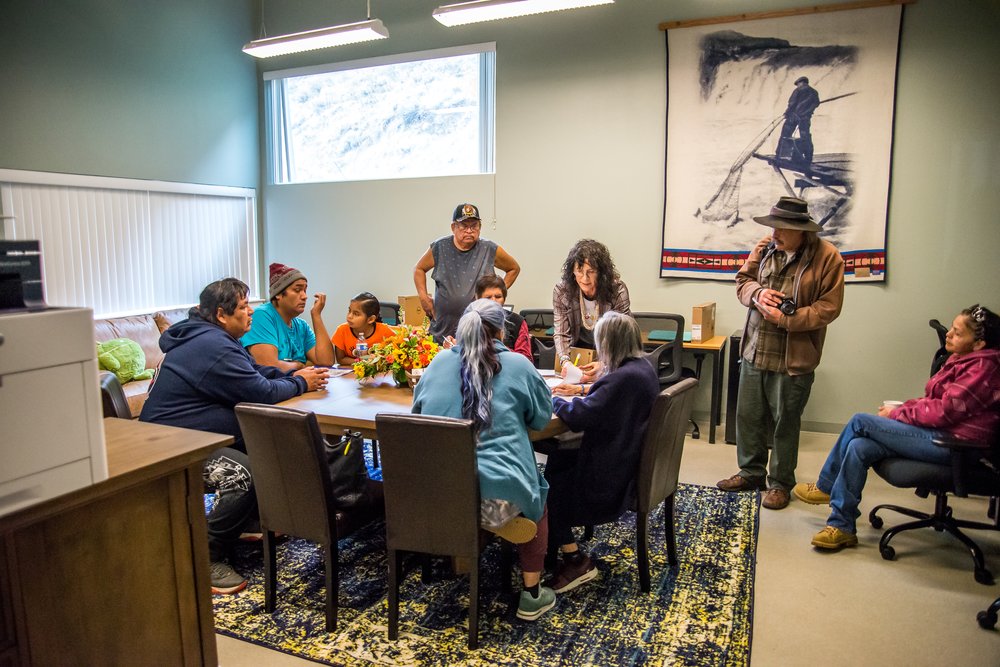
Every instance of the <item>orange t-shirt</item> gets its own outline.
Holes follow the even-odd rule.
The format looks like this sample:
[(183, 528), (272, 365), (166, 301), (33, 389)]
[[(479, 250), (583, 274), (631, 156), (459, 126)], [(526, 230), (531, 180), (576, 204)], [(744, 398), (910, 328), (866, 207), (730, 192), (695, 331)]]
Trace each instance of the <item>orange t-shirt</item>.
[[(346, 353), (352, 356), (357, 343), (357, 338), (354, 334), (349, 325), (345, 322), (336, 329), (331, 339), (334, 346), (341, 349)], [(381, 322), (375, 322), (375, 330), (371, 337), (365, 339), (369, 346), (381, 342), (386, 338), (394, 335), (393, 330), (387, 325)]]

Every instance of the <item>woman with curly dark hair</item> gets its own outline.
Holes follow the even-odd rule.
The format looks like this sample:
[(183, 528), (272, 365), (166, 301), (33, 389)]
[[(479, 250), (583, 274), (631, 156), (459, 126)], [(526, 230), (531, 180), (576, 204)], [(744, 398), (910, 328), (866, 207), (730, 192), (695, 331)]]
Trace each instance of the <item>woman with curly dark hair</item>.
[[(613, 311), (630, 315), (630, 304), (627, 286), (623, 283), (606, 246), (596, 240), (584, 239), (577, 242), (571, 249), (563, 265), (562, 279), (553, 289), (554, 336), (557, 357), (561, 364), (571, 360), (569, 354), (570, 347), (595, 348), (593, 330), (602, 313)], [(583, 367), (585, 378), (595, 376), (598, 368), (596, 362)]]

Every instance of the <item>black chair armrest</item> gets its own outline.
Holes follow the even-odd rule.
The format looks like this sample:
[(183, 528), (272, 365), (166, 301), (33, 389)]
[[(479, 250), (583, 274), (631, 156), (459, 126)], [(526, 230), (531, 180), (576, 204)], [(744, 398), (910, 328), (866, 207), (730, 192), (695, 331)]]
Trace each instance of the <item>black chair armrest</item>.
[(992, 446), (986, 442), (971, 441), (945, 436), (932, 439), (935, 445), (950, 450), (954, 493), (957, 497), (966, 497), (966, 479), (973, 466), (980, 465), (993, 468), (988, 455)]
[(933, 439), (933, 443), (938, 446), (946, 448), (950, 450), (966, 451), (975, 450), (987, 450), (991, 449), (990, 444), (985, 442), (969, 441), (951, 437), (944, 436)]

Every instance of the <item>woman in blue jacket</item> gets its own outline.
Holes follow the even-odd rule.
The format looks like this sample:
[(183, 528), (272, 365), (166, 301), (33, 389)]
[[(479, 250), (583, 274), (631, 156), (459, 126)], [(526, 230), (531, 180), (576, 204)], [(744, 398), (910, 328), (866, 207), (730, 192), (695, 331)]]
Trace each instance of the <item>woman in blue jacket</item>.
[(550, 547), (560, 546), (562, 554), (555, 576), (545, 583), (559, 594), (598, 577), (595, 562), (577, 546), (572, 531), (572, 526), (591, 525), (614, 521), (631, 507), (636, 496), (636, 473), (650, 413), (659, 389), (659, 382), (651, 364), (643, 358), (640, 329), (632, 317), (611, 310), (602, 315), (594, 329), (596, 348), (601, 364), (598, 378), (588, 390), (582, 385), (559, 385), (553, 391), (552, 410), (573, 431), (584, 432), (579, 450), (557, 450), (548, 457), (545, 475), (550, 487), (548, 499)]
[(413, 413), (471, 419), (477, 435), (477, 455), (482, 507), (482, 526), (519, 545), (518, 551), (524, 584), (517, 613), (522, 620), (535, 620), (555, 605), (553, 591), (539, 585), (548, 538), (548, 526), (545, 508), (547, 484), (538, 472), (527, 430), (542, 430), (551, 419), (550, 391), (535, 368), (524, 356), (510, 351), (503, 343), (505, 315), (503, 308), (495, 301), (482, 298), (469, 305), (458, 323), (455, 346), (439, 353), (427, 368), (414, 391)]

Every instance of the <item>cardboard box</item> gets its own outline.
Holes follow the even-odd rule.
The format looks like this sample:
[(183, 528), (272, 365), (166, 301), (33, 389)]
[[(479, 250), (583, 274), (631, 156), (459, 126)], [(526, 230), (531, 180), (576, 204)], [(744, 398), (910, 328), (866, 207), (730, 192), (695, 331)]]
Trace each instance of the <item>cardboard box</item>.
[(419, 326), (423, 325), (426, 315), (422, 307), (418, 296), (415, 295), (411, 296), (398, 296), (398, 302), (401, 308), (401, 323), (412, 326)]
[(716, 302), (707, 302), (693, 307), (691, 333), (692, 331), (692, 342), (703, 342), (712, 338), (715, 336), (715, 324)]

